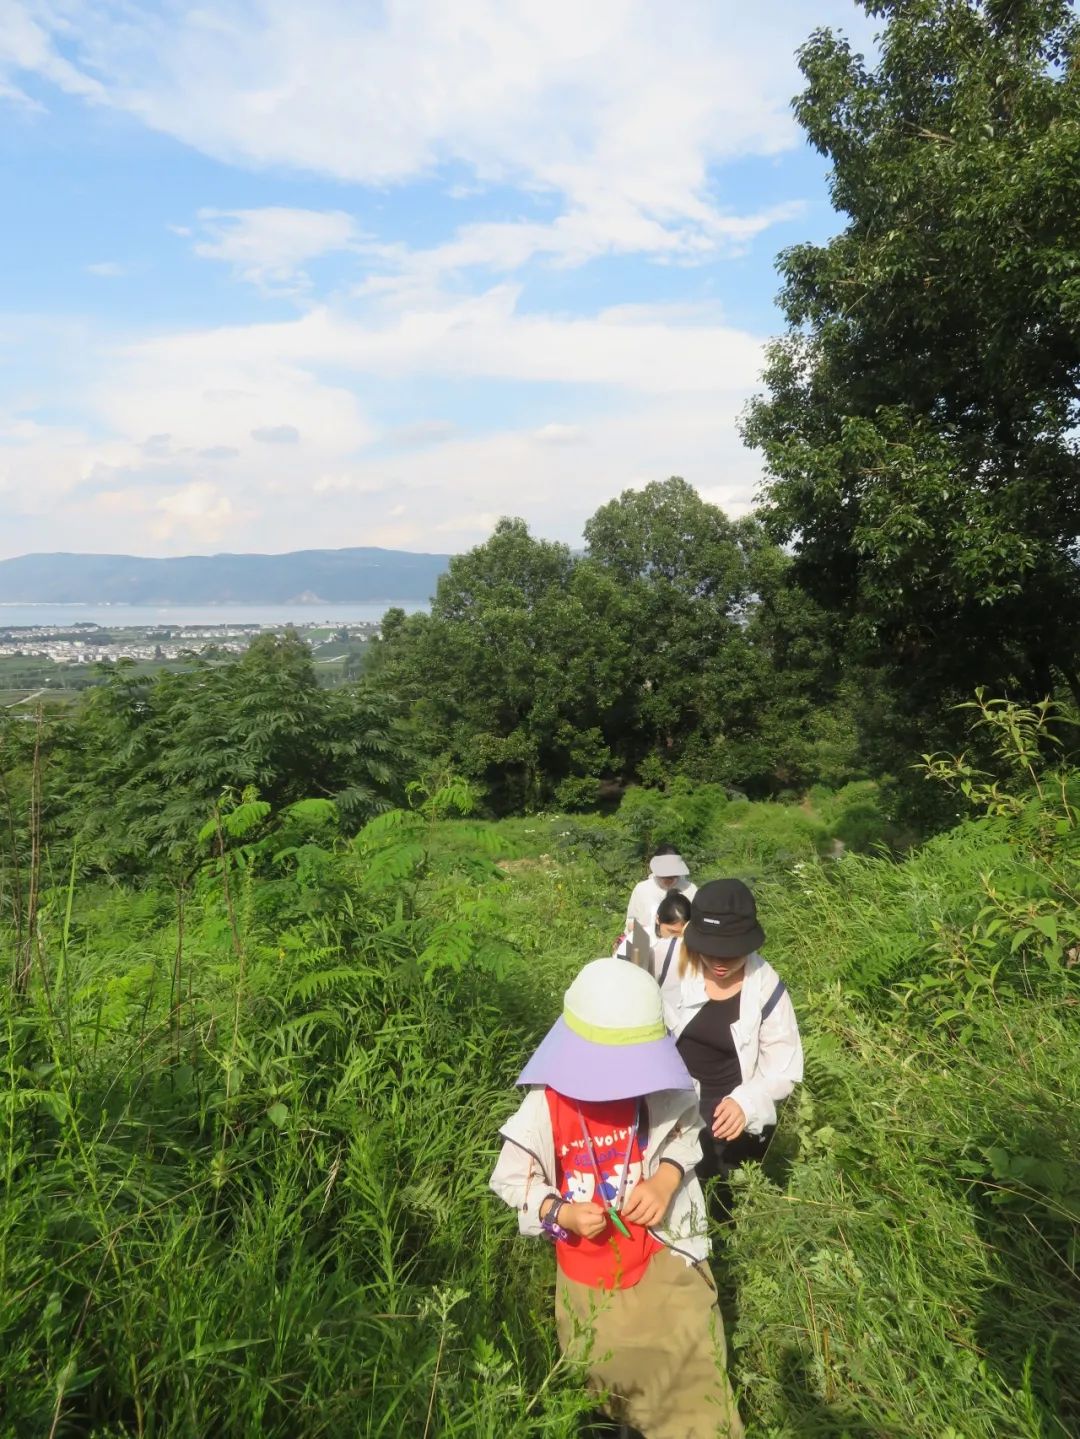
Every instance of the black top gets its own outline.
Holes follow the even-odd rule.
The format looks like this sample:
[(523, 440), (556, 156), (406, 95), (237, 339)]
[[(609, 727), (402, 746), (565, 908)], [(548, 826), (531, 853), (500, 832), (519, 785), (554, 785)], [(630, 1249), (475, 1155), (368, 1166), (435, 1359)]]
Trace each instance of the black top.
[(677, 1040), (677, 1048), (692, 1077), (699, 1082), (701, 1091), (700, 1110), (703, 1120), (710, 1126), (717, 1103), (732, 1092), (743, 1078), (730, 1026), (739, 1019), (741, 991), (724, 1000), (708, 1000), (684, 1029)]

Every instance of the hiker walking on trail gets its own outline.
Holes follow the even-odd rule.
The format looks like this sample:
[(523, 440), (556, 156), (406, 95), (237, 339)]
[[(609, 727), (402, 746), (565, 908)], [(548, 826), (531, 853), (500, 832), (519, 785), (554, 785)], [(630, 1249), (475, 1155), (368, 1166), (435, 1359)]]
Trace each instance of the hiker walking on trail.
[(741, 1439), (743, 1432), (726, 1372), (723, 1324), (710, 1271), (703, 1197), (693, 1169), (700, 1156), (698, 1111), (692, 1080), (665, 1028), (659, 986), (646, 971), (610, 957), (586, 964), (565, 994), (563, 1013), (528, 1062), (517, 1083), (530, 1086), (521, 1106), (501, 1129), (504, 1142), (490, 1185), (517, 1212), (521, 1234), (551, 1238), (556, 1256), (556, 1327), (562, 1352), (586, 1362), (588, 1387), (608, 1394), (609, 1413), (652, 1439)]
[(680, 1006), (681, 984), (678, 962), (680, 941), (691, 914), (691, 899), (681, 891), (674, 890), (667, 893), (657, 909), (655, 928), (656, 938), (652, 948), (652, 972), (660, 986), (664, 1004), (665, 1018), (669, 1029), (673, 1029)]
[(743, 1162), (761, 1159), (778, 1117), (776, 1107), (803, 1077), (803, 1054), (795, 1011), (783, 981), (757, 951), (765, 940), (751, 891), (740, 880), (716, 880), (703, 885), (692, 901), (690, 919), (683, 932), (678, 957), (679, 985), (676, 1014), (668, 1016), (680, 1053), (699, 1090), (703, 1160), (698, 1167), (699, 1178), (726, 1177)]
[(697, 890), (689, 878), (689, 870), (684, 860), (671, 846), (661, 846), (649, 862), (649, 876), (634, 886), (628, 905), (624, 932), (627, 939), (632, 939), (634, 920), (638, 922), (650, 937), (654, 934), (658, 907), (668, 893), (680, 892), (692, 899)]

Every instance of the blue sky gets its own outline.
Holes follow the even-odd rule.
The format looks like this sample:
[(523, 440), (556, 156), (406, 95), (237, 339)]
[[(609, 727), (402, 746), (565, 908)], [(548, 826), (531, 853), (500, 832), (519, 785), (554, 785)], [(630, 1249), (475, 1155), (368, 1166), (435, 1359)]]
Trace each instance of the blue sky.
[(793, 53), (815, 26), (831, 25), (868, 44), (868, 21), (851, 0), (683, 0), (674, 8), (649, 0), (346, 0), (221, 0), (210, 7), (103, 0), (0, 0), (0, 157), (7, 221), (0, 230), (0, 556), (46, 549), (181, 553), (373, 544), (417, 550), (457, 550), (483, 539), (500, 513), (522, 514), (538, 533), (575, 542), (596, 506), (621, 491), (678, 472), (733, 514), (752, 504), (759, 465), (739, 444), (735, 419), (759, 378), (764, 340), (778, 329), (774, 256), (785, 245), (833, 231), (823, 167), (794, 126), (788, 102), (800, 85)]

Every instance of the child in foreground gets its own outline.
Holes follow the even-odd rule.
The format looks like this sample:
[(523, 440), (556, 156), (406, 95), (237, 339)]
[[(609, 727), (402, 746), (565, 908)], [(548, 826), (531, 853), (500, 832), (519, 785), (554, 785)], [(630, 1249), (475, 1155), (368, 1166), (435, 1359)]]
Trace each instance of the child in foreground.
[(500, 1130), (505, 1141), (490, 1185), (517, 1213), (522, 1234), (553, 1239), (556, 1257), (556, 1327), (562, 1351), (586, 1362), (590, 1389), (606, 1394), (611, 1416), (636, 1428), (648, 1439), (741, 1439), (743, 1432), (726, 1372), (724, 1334), (714, 1283), (706, 1262), (708, 1251), (704, 1202), (693, 1168), (700, 1158), (697, 1102), (692, 1080), (665, 1029), (660, 987), (648, 972), (611, 957), (586, 964), (566, 993), (563, 1012), (527, 1064), (517, 1083), (531, 1086), (518, 1110)]

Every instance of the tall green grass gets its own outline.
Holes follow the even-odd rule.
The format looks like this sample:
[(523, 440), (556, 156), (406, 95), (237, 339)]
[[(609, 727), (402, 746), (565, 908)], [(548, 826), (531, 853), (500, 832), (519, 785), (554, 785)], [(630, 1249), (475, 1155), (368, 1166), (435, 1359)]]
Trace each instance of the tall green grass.
[(273, 816), (249, 809), (211, 833), (204, 868), (187, 890), (53, 882), (44, 897), (29, 993), (5, 996), (0, 1164), (0, 1408), (4, 1435), (167, 1436), (573, 1436), (589, 1404), (576, 1377), (559, 1362), (551, 1321), (552, 1259), (543, 1245), (525, 1241), (485, 1188), (520, 1063), (555, 1014), (566, 978), (581, 961), (610, 950), (645, 847), (676, 827), (700, 874), (739, 871), (757, 879), (773, 960), (791, 986), (806, 1036), (808, 1082), (787, 1105), (766, 1171), (740, 1181), (736, 1225), (719, 1238), (717, 1261), (733, 1331), (733, 1371), (751, 1436), (1061, 1437), (1080, 1425), (1077, 985), (1063, 929), (1055, 946), (1023, 913), (1065, 925), (1076, 835), (1015, 812), (966, 825), (902, 860), (828, 854), (837, 817), (824, 818), (828, 797), (807, 809), (686, 794), (634, 797), (610, 820), (548, 817), (489, 825), (445, 818), (452, 796), (378, 819), (354, 842), (338, 842), (325, 807)]

